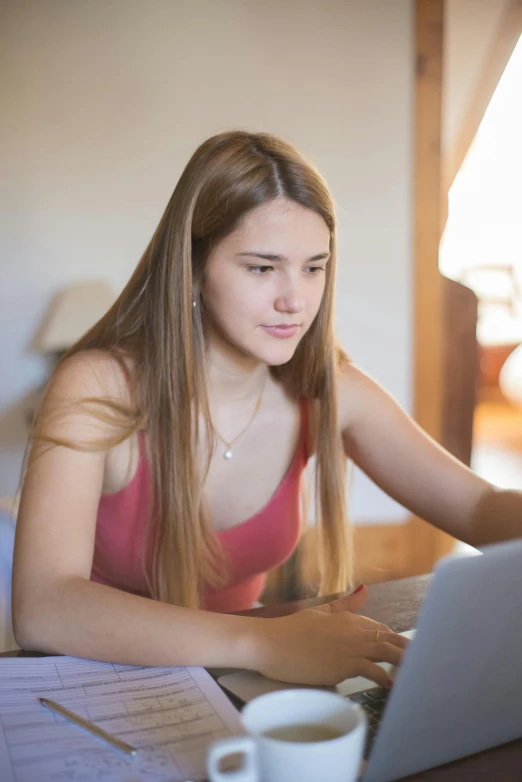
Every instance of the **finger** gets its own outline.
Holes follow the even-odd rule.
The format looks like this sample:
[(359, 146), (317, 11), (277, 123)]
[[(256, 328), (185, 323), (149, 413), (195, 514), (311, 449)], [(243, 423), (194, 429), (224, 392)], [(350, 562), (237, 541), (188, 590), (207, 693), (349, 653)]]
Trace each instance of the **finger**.
[[(349, 619), (350, 623), (356, 623), (359, 629), (364, 629), (373, 632), (375, 638), (377, 632), (381, 633), (386, 632), (392, 632), (390, 628), (383, 624), (364, 616), (358, 615), (345, 616), (347, 620)], [(340, 616), (344, 616), (342, 612)]]
[(386, 662), (398, 667), (401, 662), (405, 651), (394, 644), (383, 641), (369, 643), (357, 644), (354, 649), (354, 655), (376, 662)]
[(378, 665), (365, 658), (359, 658), (351, 661), (349, 666), (347, 666), (349, 671), (346, 676), (346, 678), (361, 676), (366, 678), (374, 682), (379, 686), (384, 688), (388, 688), (392, 686), (393, 682), (386, 672)]
[(390, 627), (383, 623), (373, 620), (368, 617), (360, 617), (365, 619), (367, 623), (371, 623), (367, 626), (370, 630), (371, 628), (373, 632), (378, 631), (379, 633), (386, 632), (393, 632)]
[(330, 601), (335, 613), (338, 613), (346, 611), (357, 612), (362, 607), (368, 596), (368, 591), (365, 585), (361, 584), (358, 588), (348, 595), (342, 597), (332, 601)]
[(375, 631), (362, 629), (353, 640), (359, 643), (375, 643), (384, 642), (389, 643), (403, 650), (407, 648), (409, 644), (409, 639), (392, 631), (380, 631), (377, 638)]
[(341, 598), (336, 599), (322, 605), (314, 607), (314, 610), (318, 610), (329, 613), (341, 613), (345, 611), (356, 612), (361, 608), (368, 595), (368, 590), (364, 585), (360, 585), (355, 591)]
[(314, 606), (311, 610), (318, 611), (331, 614), (334, 613), (334, 612), (329, 602), (318, 606)]

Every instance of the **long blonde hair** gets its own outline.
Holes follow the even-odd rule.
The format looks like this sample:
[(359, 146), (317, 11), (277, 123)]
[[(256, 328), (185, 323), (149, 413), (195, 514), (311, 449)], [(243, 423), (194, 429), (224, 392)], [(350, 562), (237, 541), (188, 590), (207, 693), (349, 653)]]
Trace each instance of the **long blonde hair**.
[[(146, 574), (153, 598), (193, 608), (199, 606), (201, 584), (218, 585), (224, 583), (224, 567), (219, 545), (211, 527), (203, 493), (204, 480), (194, 448), (187, 448), (187, 443), (199, 443), (198, 419), (204, 418), (209, 467), (215, 436), (210, 415), (205, 372), (205, 308), (201, 291), (205, 265), (212, 248), (236, 228), (251, 209), (282, 196), (321, 215), (329, 229), (331, 258), (327, 265), (325, 290), (318, 314), (289, 363), (270, 369), (296, 401), (306, 397), (315, 413), (316, 480), (317, 544), (314, 548), (322, 593), (346, 589), (351, 573), (351, 553), (345, 503), (345, 459), (337, 426), (336, 375), (346, 357), (335, 342), (333, 328), (333, 304), (336, 258), (334, 205), (322, 177), (290, 143), (272, 134), (234, 131), (221, 133), (205, 141), (193, 155), (182, 174), (158, 226), (133, 275), (110, 310), (69, 350), (64, 358), (92, 349), (106, 351), (122, 362), (125, 355), (132, 360), (133, 405), (126, 406), (110, 400), (83, 400), (93, 416), (118, 423), (118, 436), (95, 447), (112, 447), (140, 429), (147, 429), (153, 490), (149, 527), (152, 542), (152, 570)], [(31, 439), (84, 450), (86, 444), (65, 442), (47, 434), (45, 416), (38, 418)]]

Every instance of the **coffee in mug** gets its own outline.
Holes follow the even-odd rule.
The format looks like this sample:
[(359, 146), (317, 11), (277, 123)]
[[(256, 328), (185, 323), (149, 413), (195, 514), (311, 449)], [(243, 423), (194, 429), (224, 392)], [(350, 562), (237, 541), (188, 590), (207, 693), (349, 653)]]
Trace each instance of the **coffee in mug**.
[(281, 741), (298, 742), (317, 742), (330, 740), (342, 736), (344, 732), (334, 727), (320, 723), (304, 723), (293, 725), (284, 725), (264, 732), (263, 735)]

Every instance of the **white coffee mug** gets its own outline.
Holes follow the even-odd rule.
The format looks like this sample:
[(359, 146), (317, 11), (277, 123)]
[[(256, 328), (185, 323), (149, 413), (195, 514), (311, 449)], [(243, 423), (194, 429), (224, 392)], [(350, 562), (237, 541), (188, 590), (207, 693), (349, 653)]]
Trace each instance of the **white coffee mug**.
[[(211, 782), (317, 782), (322, 779), (331, 782), (355, 782), (360, 773), (367, 727), (366, 716), (359, 706), (335, 693), (311, 689), (289, 689), (266, 694), (252, 700), (243, 710), (241, 720), (247, 736), (222, 740), (211, 746), (207, 760), (207, 772)], [(230, 754), (243, 754), (243, 768), (230, 772), (220, 771), (220, 762)], [(315, 732), (329, 734), (333, 736), (314, 741)]]

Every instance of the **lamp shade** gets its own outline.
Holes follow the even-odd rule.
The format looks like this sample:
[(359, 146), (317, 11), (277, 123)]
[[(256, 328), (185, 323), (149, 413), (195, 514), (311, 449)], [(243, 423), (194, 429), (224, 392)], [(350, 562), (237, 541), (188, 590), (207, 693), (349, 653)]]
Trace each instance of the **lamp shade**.
[(104, 281), (91, 281), (72, 285), (57, 294), (50, 306), (43, 324), (35, 340), (37, 349), (41, 352), (60, 352), (66, 350), (73, 344), (106, 313), (116, 299), (116, 295), (110, 286)]

